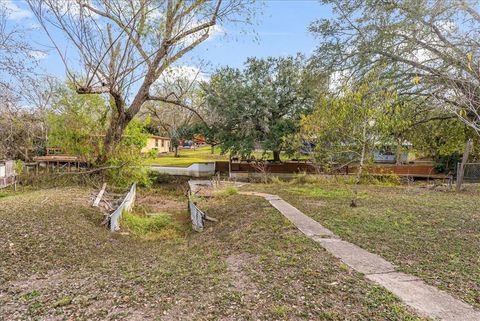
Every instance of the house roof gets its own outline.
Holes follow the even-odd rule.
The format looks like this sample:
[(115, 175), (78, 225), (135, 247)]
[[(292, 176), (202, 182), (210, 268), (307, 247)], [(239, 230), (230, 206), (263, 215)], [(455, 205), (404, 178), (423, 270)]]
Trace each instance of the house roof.
[(162, 136), (154, 135), (150, 135), (149, 138), (161, 139), (166, 140), (170, 140), (170, 138)]
[[(170, 138), (169, 137), (154, 135), (149, 135), (148, 138), (162, 139), (166, 140), (170, 140)], [(89, 136), (96, 137), (105, 137), (105, 134), (94, 134), (96, 135), (91, 135)], [(131, 135), (122, 135), (122, 137), (128, 137)]]

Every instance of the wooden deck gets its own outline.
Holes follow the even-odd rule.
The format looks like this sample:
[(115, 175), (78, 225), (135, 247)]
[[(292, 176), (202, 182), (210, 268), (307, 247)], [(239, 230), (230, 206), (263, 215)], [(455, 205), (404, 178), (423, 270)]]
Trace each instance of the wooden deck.
[(48, 155), (44, 156), (39, 156), (33, 157), (33, 160), (39, 162), (76, 162), (80, 160), (79, 157), (75, 156), (67, 155)]
[(73, 171), (77, 172), (86, 168), (89, 166), (88, 162), (81, 158), (77, 156), (60, 153), (48, 153), (44, 156), (39, 156), (33, 157), (33, 163), (25, 164), (26, 171), (29, 172), (33, 170), (37, 175), (41, 170), (48, 173), (49, 172), (58, 172)]

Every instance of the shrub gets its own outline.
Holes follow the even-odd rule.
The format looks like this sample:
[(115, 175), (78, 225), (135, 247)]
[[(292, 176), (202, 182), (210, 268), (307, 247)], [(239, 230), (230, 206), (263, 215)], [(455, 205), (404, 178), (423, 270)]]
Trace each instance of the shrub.
[(16, 160), (15, 163), (15, 173), (16, 171), (17, 175), (21, 175), (23, 173), (24, 169), (24, 162), (21, 160)]
[(158, 150), (154, 149), (152, 149), (147, 152), (146, 157), (149, 159), (156, 159), (158, 156)]
[(366, 174), (368, 175), (362, 175), (360, 182), (361, 184), (365, 184), (381, 186), (397, 186), (401, 184), (401, 180), (399, 176), (394, 174), (378, 175), (370, 175)]
[(113, 167), (107, 171), (106, 174), (108, 182), (119, 187), (127, 187), (133, 183), (137, 183), (148, 187), (151, 183), (147, 168), (143, 164), (144, 160), (140, 152), (142, 148), (146, 145), (147, 136), (143, 131), (145, 124), (137, 120), (133, 120), (127, 127), (123, 138), (120, 144), (117, 148), (114, 156), (107, 161), (107, 166)]

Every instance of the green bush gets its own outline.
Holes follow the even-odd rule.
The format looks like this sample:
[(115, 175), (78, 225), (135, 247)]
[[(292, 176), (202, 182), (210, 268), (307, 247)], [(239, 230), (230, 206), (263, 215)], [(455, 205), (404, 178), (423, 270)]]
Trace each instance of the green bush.
[(17, 175), (21, 175), (23, 173), (24, 169), (24, 162), (21, 160), (16, 160), (15, 163), (15, 173), (16, 171)]
[(462, 154), (456, 152), (449, 155), (444, 155), (440, 156), (435, 159), (435, 171), (438, 173), (444, 173), (446, 174), (450, 172), (455, 173), (458, 162), (460, 162), (462, 158)]
[(148, 135), (143, 132), (145, 124), (138, 120), (134, 119), (126, 128), (122, 141), (117, 148), (114, 156), (110, 157), (106, 165), (112, 167), (106, 171), (106, 177), (109, 183), (118, 187), (127, 187), (133, 183), (137, 183), (147, 187), (151, 185), (151, 181), (148, 174), (148, 170), (143, 164), (144, 159), (143, 158), (140, 151), (146, 145), (147, 137)]
[(361, 184), (370, 185), (384, 186), (391, 187), (401, 185), (401, 180), (399, 176), (395, 174), (375, 175), (370, 175), (366, 174), (361, 176), (360, 182)]

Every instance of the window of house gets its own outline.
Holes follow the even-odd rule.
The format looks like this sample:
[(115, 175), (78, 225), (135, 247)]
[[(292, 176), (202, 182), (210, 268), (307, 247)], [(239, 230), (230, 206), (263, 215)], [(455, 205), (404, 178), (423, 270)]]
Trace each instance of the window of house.
[(161, 140), (161, 147), (164, 147), (164, 140)]
[(158, 139), (155, 139), (155, 147), (158, 148)]

